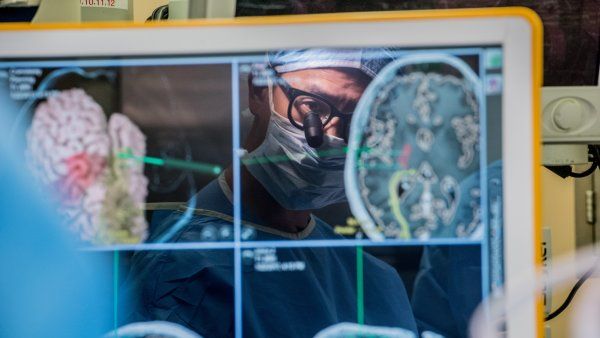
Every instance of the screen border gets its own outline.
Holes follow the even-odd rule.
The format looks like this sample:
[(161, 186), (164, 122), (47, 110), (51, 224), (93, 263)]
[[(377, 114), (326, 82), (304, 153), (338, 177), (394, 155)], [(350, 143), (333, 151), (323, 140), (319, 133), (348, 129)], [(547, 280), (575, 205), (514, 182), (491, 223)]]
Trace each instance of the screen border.
[[(541, 244), (540, 128), (539, 115), (542, 78), (542, 23), (536, 13), (529, 9), (518, 7), (501, 8), (350, 13), (197, 20), (181, 22), (132, 23), (124, 22), (70, 24), (66, 23), (32, 24), (0, 24), (0, 59), (18, 60), (25, 58), (125, 56), (146, 55), (155, 56), (253, 52), (263, 50), (326, 46), (331, 47), (354, 47), (387, 46), (417, 47), (498, 44), (504, 49), (503, 74), (504, 81), (502, 119), (503, 150), (505, 287), (508, 295), (516, 293), (524, 280), (535, 280), (541, 265)], [(508, 324), (509, 337), (542, 336), (543, 316), (541, 297), (536, 297), (535, 301), (526, 302), (509, 313)], [(529, 194), (523, 194), (523, 186), (529, 186)]]

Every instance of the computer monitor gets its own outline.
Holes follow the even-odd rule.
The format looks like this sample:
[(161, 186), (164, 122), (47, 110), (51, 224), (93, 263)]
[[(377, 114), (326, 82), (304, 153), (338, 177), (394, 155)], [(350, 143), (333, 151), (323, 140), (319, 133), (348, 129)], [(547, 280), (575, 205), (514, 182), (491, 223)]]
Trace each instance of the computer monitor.
[[(539, 132), (537, 113), (541, 72), (541, 23), (534, 13), (524, 8), (370, 13), (235, 19), (185, 23), (14, 26), (0, 28), (0, 95), (12, 102), (10, 142), (21, 145), (33, 179), (56, 204), (64, 223), (80, 243), (82, 254), (108, 255), (114, 262), (114, 326), (119, 334), (152, 329), (206, 336), (255, 337), (337, 337), (349, 334), (403, 337), (437, 335), (467, 337), (468, 321), (478, 303), (499, 292), (514, 293), (522, 278), (534, 278), (539, 261)], [(541, 317), (534, 299), (508, 313), (508, 337), (536, 336)]]

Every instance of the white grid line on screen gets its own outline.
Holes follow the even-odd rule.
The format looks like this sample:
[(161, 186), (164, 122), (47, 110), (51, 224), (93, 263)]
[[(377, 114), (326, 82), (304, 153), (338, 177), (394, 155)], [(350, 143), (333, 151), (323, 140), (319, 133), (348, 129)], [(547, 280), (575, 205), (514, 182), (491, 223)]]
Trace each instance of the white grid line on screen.
[(220, 242), (156, 243), (150, 243), (130, 245), (115, 245), (100, 247), (88, 247), (79, 249), (85, 251), (142, 251), (165, 250), (208, 250), (235, 249), (238, 244), (240, 249), (267, 248), (327, 248), (363, 246), (366, 247), (379, 247), (396, 246), (400, 247), (413, 246), (442, 246), (481, 245), (483, 241), (472, 239), (460, 239), (456, 238), (448, 239), (438, 239), (437, 238), (424, 240), (400, 240), (390, 239), (382, 241), (374, 241), (367, 239), (338, 239), (316, 240), (287, 240), (265, 241), (241, 241), (236, 244), (236, 241)]
[(238, 150), (240, 149), (240, 127), (239, 114), (240, 110), (239, 97), (239, 65), (237, 60), (234, 60), (231, 65), (232, 111), (233, 154), (233, 200), (234, 208), (233, 212), (234, 226), (234, 309), (235, 337), (240, 338), (243, 336), (242, 329), (242, 273), (241, 250), (241, 210), (240, 206), (241, 202), (240, 193), (240, 159)]
[(481, 263), (482, 285), (482, 298), (486, 299), (489, 293), (490, 280), (489, 275), (489, 244), (488, 199), (488, 183), (487, 174), (488, 170), (487, 151), (487, 101), (486, 80), (485, 49), (482, 49), (479, 54), (479, 60), (480, 94), (482, 98), (480, 110), (480, 137), (479, 141), (480, 157), (480, 203), (481, 225), (483, 228), (483, 233), (481, 245)]

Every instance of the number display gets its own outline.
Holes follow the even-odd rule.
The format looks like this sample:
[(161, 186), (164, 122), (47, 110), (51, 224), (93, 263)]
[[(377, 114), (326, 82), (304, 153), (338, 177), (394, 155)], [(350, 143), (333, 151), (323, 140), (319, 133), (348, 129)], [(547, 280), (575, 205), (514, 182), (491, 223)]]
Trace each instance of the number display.
[(80, 0), (80, 3), (81, 7), (87, 7), (106, 8), (123, 9), (127, 10), (128, 8), (128, 0)]

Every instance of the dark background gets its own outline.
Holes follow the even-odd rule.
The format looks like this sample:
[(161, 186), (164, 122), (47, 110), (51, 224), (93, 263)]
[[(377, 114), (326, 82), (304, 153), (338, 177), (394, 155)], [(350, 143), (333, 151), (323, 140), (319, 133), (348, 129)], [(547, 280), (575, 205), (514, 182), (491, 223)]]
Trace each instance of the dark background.
[(487, 7), (524, 6), (534, 10), (541, 17), (544, 27), (544, 86), (596, 85), (598, 80), (598, 72), (600, 41), (600, 0), (269, 0), (237, 0), (237, 16), (347, 12), (366, 11), (445, 9)]

